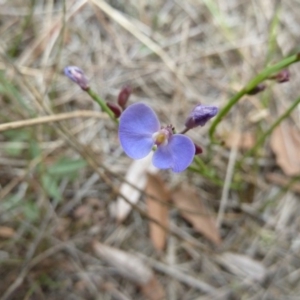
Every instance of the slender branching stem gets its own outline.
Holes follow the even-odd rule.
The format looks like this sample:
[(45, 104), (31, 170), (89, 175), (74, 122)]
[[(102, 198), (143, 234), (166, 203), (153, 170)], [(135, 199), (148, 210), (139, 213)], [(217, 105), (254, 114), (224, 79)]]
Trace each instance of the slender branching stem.
[(218, 125), (231, 109), (242, 97), (250, 92), (259, 84), (270, 77), (273, 74), (278, 72), (292, 64), (298, 62), (300, 59), (300, 53), (293, 55), (285, 58), (276, 64), (272, 66), (266, 68), (249, 82), (244, 88), (231, 98), (227, 104), (220, 111), (214, 120), (211, 126), (209, 131), (209, 135), (211, 142), (216, 143), (214, 136), (215, 131)]

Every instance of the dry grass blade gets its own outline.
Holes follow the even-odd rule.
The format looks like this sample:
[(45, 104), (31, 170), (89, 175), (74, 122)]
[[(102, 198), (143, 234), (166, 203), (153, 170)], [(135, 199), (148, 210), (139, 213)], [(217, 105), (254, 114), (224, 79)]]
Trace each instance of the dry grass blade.
[(176, 64), (168, 54), (168, 53), (164, 51), (161, 47), (150, 38), (140, 31), (141, 30), (131, 22), (122, 14), (118, 11), (102, 0), (89, 0), (92, 2), (118, 23), (139, 40), (156, 54), (158, 55), (165, 64), (177, 77), (182, 84), (189, 88), (190, 92), (195, 90), (193, 86), (185, 76), (176, 69)]
[[(21, 65), (25, 64), (29, 65), (33, 59), (45, 52), (45, 48), (49, 45), (49, 40), (52, 40), (51, 47), (54, 45), (61, 31), (63, 26), (63, 22), (61, 20), (61, 15), (51, 24), (50, 28), (47, 27), (34, 42), (23, 54), (18, 60), (18, 64)], [(74, 1), (68, 9), (68, 13), (66, 17), (66, 21), (68, 21), (86, 4), (87, 0), (81, 0), (79, 1)]]
[[(146, 191), (147, 195), (146, 199), (148, 214), (150, 217), (156, 220), (166, 228), (168, 225), (168, 206), (163, 204), (170, 200), (170, 194), (164, 183), (162, 179), (159, 175), (154, 175), (148, 174), (148, 179), (146, 187)], [(149, 222), (150, 237), (154, 246), (158, 250), (163, 250), (165, 246), (167, 233), (164, 229), (160, 227), (156, 224), (152, 222)], [(154, 198), (150, 197), (153, 196)]]
[(114, 267), (121, 276), (131, 281), (140, 287), (145, 297), (150, 300), (157, 300), (164, 299), (165, 292), (161, 284), (157, 280), (153, 272), (141, 259), (136, 256), (112, 247), (107, 246), (98, 242), (93, 242), (93, 248), (96, 255), (103, 259), (110, 265)]
[(75, 118), (83, 117), (88, 118), (93, 117), (103, 119), (107, 119), (107, 117), (104, 113), (100, 112), (92, 111), (85, 111), (81, 110), (83, 111), (73, 111), (75, 112), (57, 114), (48, 116), (44, 116), (36, 118), (19, 121), (12, 122), (1, 124), (0, 125), (0, 132), (32, 126), (49, 123), (58, 122), (64, 120)]
[[(192, 224), (194, 228), (212, 242), (217, 245), (221, 245), (221, 239), (216, 223), (215, 219), (210, 215), (208, 210), (203, 203), (201, 199), (198, 195), (196, 190), (192, 187), (187, 185), (183, 185), (178, 189), (173, 192), (172, 197), (178, 208), (181, 214), (186, 220)], [(192, 213), (186, 211), (188, 211), (194, 212)]]
[(278, 164), (282, 169), (286, 175), (291, 176), (300, 175), (300, 151), (299, 153), (300, 145), (300, 139), (298, 130), (294, 127), (290, 125), (286, 122), (281, 123), (273, 132), (271, 136), (271, 147), (276, 155), (276, 159)]

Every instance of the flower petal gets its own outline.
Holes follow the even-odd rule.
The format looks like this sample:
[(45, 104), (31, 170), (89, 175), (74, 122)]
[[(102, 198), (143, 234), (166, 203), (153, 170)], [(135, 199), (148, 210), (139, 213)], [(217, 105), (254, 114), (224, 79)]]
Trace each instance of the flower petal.
[(121, 145), (125, 153), (130, 157), (134, 159), (139, 159), (143, 158), (149, 154), (151, 150), (154, 145), (154, 143), (151, 133), (150, 135), (134, 134), (129, 133), (125, 132), (119, 132), (119, 137)]
[(154, 111), (148, 106), (142, 103), (135, 103), (137, 104), (130, 105), (122, 114), (120, 118), (120, 123), (119, 132), (125, 132), (135, 134), (152, 134), (160, 129), (160, 123)]
[(156, 115), (154, 111), (148, 106), (141, 103), (137, 103), (130, 106), (121, 114), (119, 128), (119, 138), (123, 149), (128, 156), (134, 159), (139, 159), (145, 157), (151, 150), (154, 144), (152, 137), (153, 133), (157, 132), (160, 128), (160, 124)]
[(194, 144), (190, 138), (184, 135), (179, 134), (175, 134), (169, 141), (168, 145), (159, 147), (154, 154), (153, 159), (153, 165), (161, 169), (166, 169), (171, 168), (175, 172), (182, 172), (192, 163), (195, 152), (195, 148)]
[(173, 167), (173, 162), (172, 155), (171, 153), (168, 145), (164, 146), (159, 146), (155, 152), (154, 153), (152, 160), (153, 165), (158, 168), (161, 169), (168, 169)]

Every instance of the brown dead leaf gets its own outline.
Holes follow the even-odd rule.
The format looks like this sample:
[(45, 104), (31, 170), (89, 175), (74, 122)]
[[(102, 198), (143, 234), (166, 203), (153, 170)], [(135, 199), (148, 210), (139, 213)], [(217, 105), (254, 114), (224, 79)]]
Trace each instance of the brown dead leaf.
[[(155, 199), (148, 196), (146, 197), (146, 201), (148, 213), (149, 216), (154, 219), (158, 222), (165, 227), (168, 227), (168, 208), (163, 202), (167, 203), (170, 198), (170, 194), (163, 181), (159, 175), (148, 174), (148, 179), (146, 187), (146, 193), (154, 197)], [(149, 221), (149, 227), (150, 237), (154, 246), (158, 250), (163, 250), (165, 246), (167, 231), (158, 225), (153, 222)]]
[(163, 287), (156, 278), (151, 268), (146, 265), (142, 260), (135, 255), (126, 252), (100, 243), (95, 241), (93, 244), (93, 249), (97, 256), (104, 260), (110, 265), (115, 268), (119, 275), (129, 280), (140, 287), (145, 297), (150, 300), (160, 300), (165, 299), (165, 292)]
[[(221, 240), (215, 219), (210, 215), (208, 210), (203, 203), (201, 199), (198, 195), (196, 190), (192, 187), (187, 185), (183, 185), (178, 189), (173, 192), (172, 198), (180, 211), (180, 213), (187, 221), (191, 223), (196, 230), (202, 234), (216, 245), (221, 245)], [(185, 212), (189, 210), (191, 212)]]
[(5, 226), (0, 226), (0, 238), (10, 238), (14, 236), (15, 234), (15, 230), (13, 228)]
[(225, 137), (225, 146), (229, 148), (230, 148), (237, 142), (235, 142), (238, 138), (238, 149), (243, 150), (248, 150), (252, 148), (254, 146), (256, 141), (255, 136), (253, 132), (244, 132), (242, 133), (233, 131)]
[(300, 171), (300, 140), (299, 131), (294, 127), (287, 122), (283, 122), (274, 130), (271, 136), (271, 147), (276, 156), (277, 163), (281, 168), (286, 175), (291, 176), (299, 175)]

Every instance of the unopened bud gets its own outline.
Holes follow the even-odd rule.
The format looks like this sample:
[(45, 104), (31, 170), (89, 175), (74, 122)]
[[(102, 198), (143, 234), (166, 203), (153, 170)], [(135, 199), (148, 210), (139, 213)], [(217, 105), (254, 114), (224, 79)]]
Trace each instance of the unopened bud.
[(197, 155), (203, 153), (203, 151), (202, 147), (201, 147), (198, 145), (194, 143), (195, 147), (195, 155)]
[(285, 69), (283, 70), (278, 73), (274, 75), (269, 77), (269, 79), (272, 79), (278, 81), (276, 82), (281, 83), (288, 82), (290, 79), (290, 73), (288, 69)]
[(132, 92), (132, 88), (129, 86), (127, 85), (123, 87), (122, 88), (118, 96), (118, 104), (124, 109)]
[(185, 125), (187, 129), (191, 129), (198, 126), (204, 126), (208, 120), (215, 116), (218, 112), (218, 108), (215, 106), (205, 105), (199, 104), (192, 110), (189, 116), (185, 121)]
[(116, 104), (112, 102), (106, 102), (107, 105), (114, 114), (116, 118), (119, 118), (122, 112), (121, 108)]
[(246, 93), (249, 95), (255, 95), (265, 90), (266, 86), (267, 85), (260, 83), (262, 84), (259, 84), (251, 90), (248, 92)]
[(64, 70), (64, 74), (70, 79), (76, 83), (80, 86), (82, 90), (86, 90), (85, 91), (89, 89), (89, 85), (88, 80), (85, 75), (83, 71), (83, 70), (76, 66), (66, 66)]

